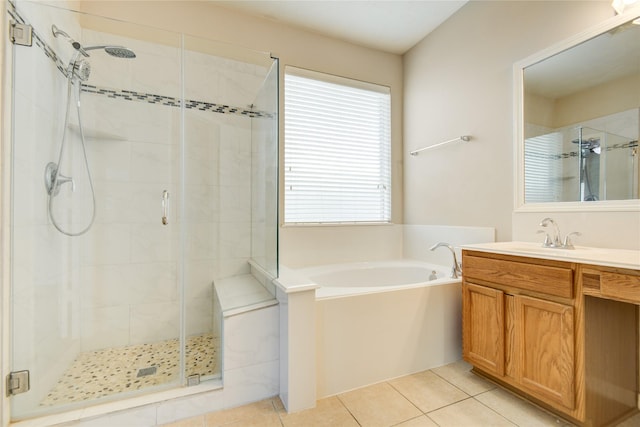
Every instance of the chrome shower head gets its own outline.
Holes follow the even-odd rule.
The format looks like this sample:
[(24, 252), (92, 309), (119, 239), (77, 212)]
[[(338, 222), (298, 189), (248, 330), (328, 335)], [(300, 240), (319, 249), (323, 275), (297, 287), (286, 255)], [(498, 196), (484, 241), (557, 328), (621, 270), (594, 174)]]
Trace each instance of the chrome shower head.
[(600, 142), (600, 138), (596, 138), (592, 137), (593, 138), (583, 139), (576, 139), (572, 140), (572, 143), (577, 144), (579, 144), (580, 148), (592, 151), (597, 148), (601, 146)]
[(136, 58), (136, 54), (132, 50), (128, 48), (123, 46), (109, 45), (98, 45), (94, 46), (83, 47), (85, 51), (95, 50), (99, 49), (103, 50), (110, 55), (117, 58), (122, 58), (129, 59)]
[(122, 46), (108, 46), (104, 48), (105, 52), (115, 57), (120, 58), (124, 58), (129, 59), (136, 58), (136, 54), (130, 49)]
[(54, 24), (52, 27), (52, 32), (54, 37), (62, 36), (67, 39), (76, 50), (86, 57), (90, 56), (86, 51), (98, 49), (102, 49), (110, 55), (119, 58), (136, 58), (136, 54), (130, 49), (124, 46), (108, 45), (100, 45), (84, 47), (78, 42), (72, 38), (64, 31), (60, 29)]

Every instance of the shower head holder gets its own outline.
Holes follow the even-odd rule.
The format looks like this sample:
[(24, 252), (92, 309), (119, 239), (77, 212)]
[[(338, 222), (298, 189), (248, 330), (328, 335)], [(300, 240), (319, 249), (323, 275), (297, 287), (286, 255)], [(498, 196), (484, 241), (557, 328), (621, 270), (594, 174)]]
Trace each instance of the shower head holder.
[(52, 27), (52, 33), (55, 38), (62, 36), (67, 39), (72, 46), (85, 57), (89, 57), (89, 55), (82, 46), (81, 44), (69, 36), (65, 31), (61, 30), (54, 24)]

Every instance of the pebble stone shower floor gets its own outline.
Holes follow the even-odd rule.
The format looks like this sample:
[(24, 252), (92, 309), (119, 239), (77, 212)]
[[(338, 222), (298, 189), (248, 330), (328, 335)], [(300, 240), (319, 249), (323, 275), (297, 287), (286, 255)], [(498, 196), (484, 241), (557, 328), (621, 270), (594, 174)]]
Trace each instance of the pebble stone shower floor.
[[(161, 342), (112, 348), (81, 353), (78, 356), (41, 403), (42, 407), (88, 400), (162, 384), (176, 380), (179, 375), (179, 339), (172, 339)], [(186, 376), (198, 374), (202, 376), (215, 374), (217, 369), (216, 361), (219, 339), (211, 334), (205, 334), (187, 338), (186, 347)], [(141, 369), (153, 372), (145, 376)]]

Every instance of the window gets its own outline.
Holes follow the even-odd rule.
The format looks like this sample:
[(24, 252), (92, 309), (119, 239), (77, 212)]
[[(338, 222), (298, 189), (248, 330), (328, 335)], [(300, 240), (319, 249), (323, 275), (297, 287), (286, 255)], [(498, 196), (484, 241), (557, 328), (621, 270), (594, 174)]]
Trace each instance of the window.
[(562, 168), (563, 156), (560, 152), (562, 148), (562, 134), (558, 132), (554, 132), (529, 138), (525, 140), (525, 203), (556, 202), (562, 200)]
[(390, 222), (391, 213), (390, 108), (390, 88), (288, 67), (285, 72), (284, 126), (285, 130), (285, 206), (284, 223), (319, 223)]

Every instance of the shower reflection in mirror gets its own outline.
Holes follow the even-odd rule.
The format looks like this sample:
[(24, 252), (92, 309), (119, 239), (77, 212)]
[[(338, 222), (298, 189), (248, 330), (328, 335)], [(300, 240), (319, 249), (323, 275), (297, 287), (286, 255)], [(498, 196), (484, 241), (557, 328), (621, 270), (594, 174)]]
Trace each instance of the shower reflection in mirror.
[[(603, 200), (626, 200), (639, 198), (638, 188), (639, 180), (637, 123), (639, 110), (635, 109), (599, 119), (597, 123), (566, 127), (550, 131), (541, 127), (529, 124), (525, 129), (524, 163), (525, 167), (525, 203), (563, 202), (578, 201), (591, 202)], [(625, 123), (627, 126), (613, 126), (614, 123)]]

